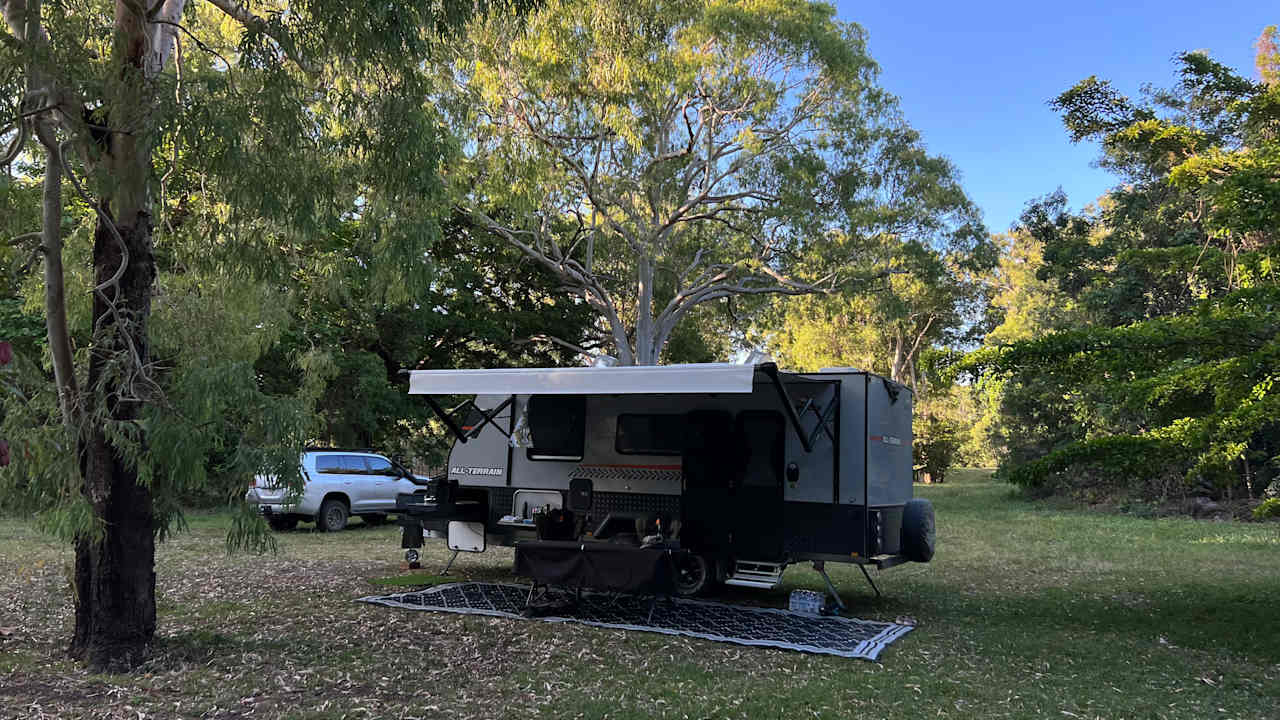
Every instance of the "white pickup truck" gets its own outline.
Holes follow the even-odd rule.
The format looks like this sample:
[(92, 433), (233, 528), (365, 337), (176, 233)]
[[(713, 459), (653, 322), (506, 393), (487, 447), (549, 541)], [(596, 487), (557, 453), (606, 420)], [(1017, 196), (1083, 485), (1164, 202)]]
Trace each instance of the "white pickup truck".
[(429, 478), (416, 475), (382, 455), (364, 450), (307, 450), (300, 457), (300, 469), (303, 485), (301, 493), (292, 492), (276, 478), (263, 475), (255, 476), (245, 496), (245, 500), (259, 509), (273, 529), (280, 531), (293, 529), (299, 521), (315, 522), (318, 530), (335, 531), (343, 529), (352, 515), (360, 516), (368, 523), (384, 522), (388, 513), (395, 511), (397, 494), (424, 490)]

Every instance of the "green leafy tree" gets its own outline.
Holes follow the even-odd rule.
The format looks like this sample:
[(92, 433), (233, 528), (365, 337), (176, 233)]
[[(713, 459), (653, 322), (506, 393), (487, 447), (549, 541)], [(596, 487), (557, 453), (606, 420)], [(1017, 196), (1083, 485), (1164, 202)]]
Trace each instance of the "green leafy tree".
[(980, 318), (980, 309), (985, 290), (975, 274), (962, 269), (960, 260), (920, 242), (902, 242), (894, 238), (886, 241), (885, 263), (896, 271), (877, 291), (837, 293), (825, 296), (798, 298), (779, 305), (780, 331), (770, 334), (770, 348), (791, 367), (813, 369), (825, 366), (855, 366), (877, 371), (923, 392), (924, 378), (919, 363), (921, 354), (937, 344), (962, 342), (969, 324)]
[(931, 476), (941, 482), (961, 446), (969, 440), (967, 420), (958, 417), (960, 394), (945, 386), (930, 389), (923, 358), (940, 345), (966, 343), (978, 324), (988, 287), (982, 281), (998, 258), (998, 248), (985, 231), (978, 212), (961, 187), (957, 173), (949, 161), (925, 153), (916, 134), (907, 132), (881, 173), (885, 183), (878, 207), (853, 209), (848, 216), (843, 245), (855, 249), (856, 255), (890, 269), (887, 278), (875, 288), (850, 288), (829, 294), (783, 299), (764, 323), (780, 329), (763, 333), (772, 352), (791, 367), (814, 370), (826, 366), (852, 366), (877, 371), (916, 390), (916, 454)]
[(832, 236), (841, 228), (861, 239), (865, 225), (881, 223), (890, 181), (880, 171), (913, 151), (915, 136), (901, 123), (891, 98), (875, 85), (876, 66), (867, 53), (862, 28), (834, 20), (832, 8), (805, 0), (683, 3), (559, 0), (546, 4), (520, 27), (495, 16), (474, 25), (451, 73), (455, 125), (471, 130), (463, 143), (469, 162), (456, 175), (465, 186), (466, 208), (476, 222), (535, 260), (599, 315), (598, 341), (610, 344), (623, 364), (655, 364), (681, 321), (702, 304), (744, 296), (825, 292), (879, 275), (851, 243)]
[(432, 430), (430, 409), (418, 398), (407, 395), (407, 378), (400, 374), (403, 369), (514, 366), (557, 366), (574, 363), (579, 352), (554, 343), (550, 337), (570, 338), (582, 344), (591, 322), (590, 308), (559, 292), (556, 280), (515, 250), (497, 243), (459, 214), (445, 220), (440, 237), (427, 251), (432, 271), (431, 280), (409, 300), (393, 300), (376, 280), (377, 271), (362, 259), (369, 251), (361, 243), (334, 237), (329, 247), (314, 246), (308, 259), (295, 270), (291, 283), (302, 297), (293, 305), (288, 330), (256, 366), (263, 383), (279, 394), (297, 393), (303, 382), (292, 360), (312, 348), (323, 348), (334, 370), (316, 404), (323, 426), (315, 436), (338, 446), (374, 447), (428, 467), (439, 461), (446, 438)]
[[(217, 453), (241, 469), (273, 469), (284, 476), (307, 432), (305, 398), (273, 399), (262, 394), (252, 378), (254, 358), (280, 333), (280, 317), (244, 301), (281, 304), (290, 260), (314, 238), (330, 236), (354, 216), (387, 289), (406, 297), (429, 273), (422, 246), (438, 235), (437, 208), (445, 202), (436, 162), (447, 149), (436, 112), (426, 104), (430, 62), (439, 34), (456, 25), (475, 5), (443, 3), (386, 5), (166, 0), (157, 3), (2, 0), (4, 27), (0, 31), (0, 83), (5, 111), (0, 165), (20, 165), (18, 178), (41, 177), (38, 222), (16, 234), (20, 247), (35, 241), (43, 270), (38, 285), (52, 393), (36, 363), (20, 363), (4, 426), (26, 434), (23, 464), (5, 490), (44, 505), (46, 523), (75, 542), (75, 620), (71, 651), (95, 667), (130, 667), (142, 658), (155, 629), (154, 541), (174, 523), (183, 494), (207, 481), (204, 459)], [(317, 379), (329, 371), (318, 355), (298, 357), (301, 372)], [(223, 447), (224, 425), (244, 421), (243, 442)], [(280, 447), (270, 458), (253, 447)]]
[[(1063, 409), (1061, 388), (1045, 388), (1026, 375), (1011, 379), (994, 373), (977, 377), (971, 385), (954, 387), (952, 395), (961, 395), (972, 408), (968, 424), (967, 456), (975, 463), (993, 467), (1001, 457), (1014, 464), (1040, 457), (1062, 442), (1080, 438), (1081, 419)], [(988, 295), (983, 346), (1001, 347), (1088, 323), (1088, 318), (1054, 278), (1042, 279), (1039, 274), (1044, 266), (1044, 242), (1023, 225), (993, 239), (1002, 248), (998, 265), (983, 279)], [(939, 356), (938, 363), (945, 364), (951, 358)], [(1053, 201), (1065, 203), (1065, 197), (1058, 197)]]
[[(1011, 344), (991, 343), (961, 364), (1004, 384), (1002, 404), (1010, 449), (1005, 472), (1024, 485), (1090, 491), (1117, 487), (1161, 497), (1211, 485), (1223, 493), (1255, 495), (1276, 476), (1280, 448), (1275, 363), (1280, 336), (1274, 309), (1280, 297), (1280, 278), (1276, 273), (1280, 220), (1280, 102), (1276, 83), (1249, 81), (1198, 52), (1179, 57), (1181, 76), (1176, 88), (1149, 92), (1143, 102), (1135, 102), (1093, 77), (1055, 99), (1073, 139), (1098, 139), (1104, 148), (1102, 163), (1125, 181), (1108, 194), (1097, 213), (1073, 214), (1059, 194), (1029, 205), (1020, 229), (1043, 247), (1043, 261), (1036, 273), (1040, 295), (1069, 310), (1048, 333), (1010, 334)], [(1259, 43), (1259, 68), (1270, 67), (1272, 50), (1270, 28)]]
[(921, 391), (920, 354), (941, 341), (961, 342), (967, 327), (980, 317), (985, 290), (980, 278), (998, 260), (998, 249), (988, 236), (976, 207), (965, 194), (955, 167), (947, 159), (927, 154), (917, 133), (903, 126), (879, 156), (877, 189), (871, 199), (847, 205), (838, 231), (830, 237), (835, 253), (850, 262), (887, 268), (886, 280), (871, 287), (844, 287), (825, 295), (782, 299), (768, 319), (782, 330), (771, 334), (769, 345), (792, 366), (810, 368), (826, 365), (854, 365), (874, 369)]
[(913, 429), (913, 460), (930, 483), (944, 483), (947, 472), (951, 469), (964, 442), (961, 436), (960, 425), (956, 422), (931, 411), (918, 412)]

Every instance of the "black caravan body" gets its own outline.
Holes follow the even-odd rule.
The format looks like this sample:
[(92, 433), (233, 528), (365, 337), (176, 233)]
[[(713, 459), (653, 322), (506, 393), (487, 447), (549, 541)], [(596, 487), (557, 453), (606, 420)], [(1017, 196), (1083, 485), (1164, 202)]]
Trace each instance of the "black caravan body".
[[(912, 391), (884, 377), (854, 369), (829, 369), (814, 373), (786, 372), (768, 363), (537, 369), (414, 371), (409, 392), (424, 395), (455, 435), (446, 477), (440, 479), (434, 499), (406, 496), (401, 504), (407, 547), (416, 547), (417, 538), (450, 532), (458, 525), (503, 546), (538, 537), (539, 515), (549, 510), (561, 522), (560, 539), (595, 537), (637, 542), (651, 532), (677, 541), (683, 553), (706, 569), (707, 578), (741, 586), (773, 587), (787, 564), (803, 561), (834, 561), (889, 567), (907, 560), (927, 560), (932, 553), (932, 510), (928, 507), (927, 528), (907, 528), (906, 535), (929, 533), (927, 552), (904, 539), (904, 520), (912, 501)], [(433, 398), (442, 395), (471, 397), (450, 413)]]

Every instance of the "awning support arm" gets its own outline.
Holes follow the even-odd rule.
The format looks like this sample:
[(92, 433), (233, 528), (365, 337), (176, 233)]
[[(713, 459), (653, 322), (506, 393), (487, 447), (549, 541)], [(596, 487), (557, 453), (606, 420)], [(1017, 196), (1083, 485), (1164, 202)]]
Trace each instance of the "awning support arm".
[(434, 399), (431, 395), (425, 395), (425, 399), (429, 406), (436, 415), (446, 426), (451, 433), (461, 442), (465, 444), (468, 439), (467, 434), (459, 428), (447, 411), (442, 408)]
[(797, 411), (797, 416), (802, 417), (811, 410), (815, 410), (816, 413), (814, 398), (812, 396), (805, 399), (801, 406)]
[(788, 418), (805, 452), (812, 452), (812, 442), (803, 430), (800, 420), (795, 407), (780, 377), (776, 365), (769, 364), (760, 366), (760, 370), (770, 378), (776, 390)]
[[(469, 398), (451, 411), (446, 410), (439, 405), (431, 395), (424, 395), (426, 401), (435, 414), (446, 426), (459, 442), (465, 443), (470, 439), (476, 438), (486, 424), (491, 424), (505, 436), (510, 437), (510, 433), (496, 423), (497, 415), (515, 401), (515, 395), (510, 396), (504, 401), (493, 409), (487, 411), (480, 408)], [(481, 414), (481, 420), (475, 426), (465, 429), (459, 426), (453, 417), (454, 413), (463, 412), (468, 408), (473, 408)]]
[(468, 400), (467, 404), (479, 411), (482, 416), (482, 420), (469, 430), (469, 438), (476, 438), (485, 425), (492, 423), (496, 429), (509, 439), (510, 434), (504, 429), (496, 423), (496, 418), (499, 413), (514, 402), (514, 396), (510, 396), (496, 407), (488, 411), (481, 409), (472, 401)]
[(834, 435), (828, 424), (832, 416), (839, 405), (840, 396), (838, 392), (833, 394), (833, 398), (824, 411), (820, 412), (815, 407), (814, 412), (818, 417), (818, 423), (809, 437), (809, 442), (811, 446), (820, 433), (825, 431), (829, 438), (834, 442)]

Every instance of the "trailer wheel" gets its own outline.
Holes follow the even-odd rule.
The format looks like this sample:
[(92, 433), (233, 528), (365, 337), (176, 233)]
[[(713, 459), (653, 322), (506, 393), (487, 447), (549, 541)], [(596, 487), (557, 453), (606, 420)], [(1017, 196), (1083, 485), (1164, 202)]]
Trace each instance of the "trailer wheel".
[(909, 560), (917, 562), (929, 562), (934, 555), (936, 540), (936, 530), (934, 512), (931, 502), (920, 497), (909, 501), (905, 504), (902, 524), (901, 551)]
[(686, 552), (676, 554), (673, 559), (676, 573), (675, 582), (675, 593), (682, 597), (688, 597), (700, 594), (707, 590), (713, 581), (713, 566), (704, 556)]

